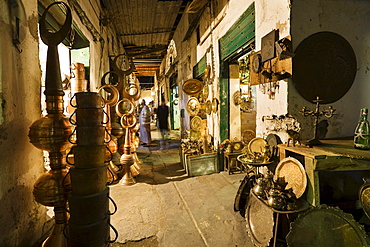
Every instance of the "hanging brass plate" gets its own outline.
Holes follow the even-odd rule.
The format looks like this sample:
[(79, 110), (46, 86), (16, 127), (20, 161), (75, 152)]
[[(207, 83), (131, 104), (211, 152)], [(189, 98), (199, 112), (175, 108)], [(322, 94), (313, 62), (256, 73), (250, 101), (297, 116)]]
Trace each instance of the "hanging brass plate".
[(255, 138), (256, 136), (255, 132), (252, 130), (245, 130), (242, 134), (242, 139), (241, 139), (243, 144), (245, 145), (243, 146), (247, 146), (251, 140)]
[(197, 98), (195, 97), (191, 97), (188, 101), (186, 107), (187, 110), (190, 116), (196, 116), (198, 113), (200, 109), (200, 104)]
[(183, 91), (188, 95), (194, 95), (198, 93), (203, 89), (204, 85), (202, 81), (195, 79), (190, 79), (186, 81), (185, 81), (182, 87)]
[(212, 102), (209, 100), (207, 100), (206, 105), (206, 112), (209, 116), (212, 112)]
[(191, 129), (195, 131), (200, 131), (200, 130), (202, 126), (202, 119), (198, 116), (194, 116), (191, 121), (190, 124)]
[(217, 98), (213, 98), (212, 103), (212, 111), (213, 113), (217, 113), (218, 109), (219, 102)]

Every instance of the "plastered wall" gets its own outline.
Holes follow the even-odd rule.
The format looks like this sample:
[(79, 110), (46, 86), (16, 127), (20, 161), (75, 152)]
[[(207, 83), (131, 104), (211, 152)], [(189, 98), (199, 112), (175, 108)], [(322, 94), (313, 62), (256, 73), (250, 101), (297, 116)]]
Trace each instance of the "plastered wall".
[(0, 31), (2, 35), (0, 42), (0, 74), (1, 106), (2, 112), (0, 130), (0, 158), (1, 162), (0, 185), (0, 220), (1, 224), (0, 241), (0, 246), (29, 246), (40, 238), (50, 227), (47, 222), (46, 208), (35, 202), (32, 193), (34, 183), (43, 172), (43, 164), (42, 151), (35, 148), (29, 141), (28, 135), (29, 127), (33, 122), (40, 117), (40, 82), (41, 74), (38, 57), (38, 47), (37, 24), (38, 18), (37, 1), (24, 1), (21, 15), (20, 44), (21, 54), (12, 44), (12, 31), (11, 24), (14, 17), (9, 14), (11, 10), (8, 6), (7, 1), (0, 1)]
[[(30, 142), (28, 136), (29, 128), (33, 122), (41, 117), (40, 103), (41, 87), (41, 72), (39, 59), (38, 36), (38, 14), (37, 1), (17, 1), (23, 5), (20, 26), (20, 44), (17, 50), (12, 43), (13, 34), (12, 27), (12, 21), (14, 17), (14, 11), (8, 5), (8, 1), (0, 1), (0, 31), (2, 35), (0, 41), (0, 156), (1, 163), (0, 182), (0, 246), (29, 247), (44, 240), (49, 235), (53, 224), (52, 213), (47, 214), (47, 208), (36, 202), (32, 194), (34, 183), (45, 171), (42, 151), (33, 146)], [(116, 36), (110, 27), (100, 27), (98, 17), (92, 9), (101, 10), (96, 5), (99, 1), (93, 1), (94, 7), (88, 1), (79, 1), (90, 21), (100, 33), (103, 41), (95, 40), (89, 31), (80, 20), (72, 7), (73, 20), (81, 30), (90, 42), (90, 64), (91, 72), (90, 77), (91, 91), (96, 91), (100, 85), (100, 77), (109, 70), (109, 64), (108, 55), (115, 55), (123, 53), (123, 48), (116, 42), (114, 47), (110, 47), (107, 41), (107, 34)], [(69, 1), (65, 1), (71, 6)]]
[[(303, 39), (314, 33), (322, 31), (329, 31), (337, 33), (344, 37), (350, 44), (355, 52), (357, 63), (357, 71), (354, 83), (346, 95), (335, 103), (331, 104), (336, 110), (337, 115), (328, 120), (329, 122), (327, 137), (337, 137), (352, 136), (360, 115), (360, 109), (364, 107), (370, 108), (370, 100), (369, 96), (370, 88), (370, 76), (369, 72), (370, 50), (370, 32), (369, 28), (370, 22), (370, 1), (362, 0), (351, 1), (341, 0), (314, 0), (310, 1), (294, 1), (292, 7), (292, 38), (294, 49), (298, 46)], [(314, 109), (314, 104), (303, 99), (297, 92), (292, 85), (289, 89), (289, 111), (298, 117), (302, 126), (302, 135), (309, 138), (313, 136), (312, 124), (313, 122), (312, 118), (305, 118), (300, 115), (299, 111), (304, 106)], [(326, 109), (329, 105), (322, 105), (322, 109)]]

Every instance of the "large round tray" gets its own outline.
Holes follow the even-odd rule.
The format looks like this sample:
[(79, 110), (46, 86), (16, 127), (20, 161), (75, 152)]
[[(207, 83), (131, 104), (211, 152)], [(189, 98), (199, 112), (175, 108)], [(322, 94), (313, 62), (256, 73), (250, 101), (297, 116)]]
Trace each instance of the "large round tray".
[(295, 193), (296, 198), (300, 198), (302, 196), (306, 189), (307, 183), (307, 179), (305, 170), (302, 164), (296, 159), (291, 157), (287, 157), (280, 161), (277, 166), (275, 170), (275, 175), (274, 179), (275, 181), (283, 179), (287, 184), (285, 188), (285, 189), (289, 189), (292, 188), (294, 195)]
[(256, 137), (249, 142), (248, 147), (248, 152), (252, 154), (257, 153), (262, 153), (265, 149), (265, 145), (266, 147), (267, 143), (263, 138), (257, 137)]
[(330, 247), (333, 246), (349, 247), (360, 246), (368, 246), (366, 239), (366, 234), (361, 225), (358, 224), (354, 219), (352, 215), (345, 213), (338, 208), (329, 207), (326, 205), (321, 205), (302, 213), (291, 225), (291, 229), (286, 238), (289, 247), (316, 246)]
[(274, 213), (269, 206), (264, 203), (255, 196), (254, 197), (253, 192), (249, 195), (249, 199), (247, 203), (245, 215), (246, 219), (247, 230), (250, 237), (252, 241), (256, 246), (260, 247), (264, 247), (269, 245), (270, 241), (273, 236), (274, 218)]

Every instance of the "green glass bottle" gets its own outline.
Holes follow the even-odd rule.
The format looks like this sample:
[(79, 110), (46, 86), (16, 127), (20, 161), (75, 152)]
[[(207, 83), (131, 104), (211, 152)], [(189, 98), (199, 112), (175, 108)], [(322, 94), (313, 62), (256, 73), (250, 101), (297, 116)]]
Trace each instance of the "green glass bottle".
[(360, 119), (357, 126), (355, 130), (354, 145), (355, 148), (358, 149), (366, 150), (370, 149), (370, 127), (369, 123), (367, 119), (368, 113), (368, 109), (366, 108), (362, 108), (361, 111)]

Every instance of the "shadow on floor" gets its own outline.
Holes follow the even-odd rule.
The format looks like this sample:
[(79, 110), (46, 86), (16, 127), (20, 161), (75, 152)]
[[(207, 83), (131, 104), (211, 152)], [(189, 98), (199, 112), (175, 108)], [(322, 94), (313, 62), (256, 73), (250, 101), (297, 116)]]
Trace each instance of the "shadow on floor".
[(168, 141), (167, 149), (160, 150), (159, 140), (154, 140), (151, 146), (147, 147), (141, 145), (137, 150), (137, 154), (139, 158), (142, 162), (140, 171), (139, 175), (135, 177), (137, 183), (145, 183), (153, 185), (167, 183), (173, 181), (180, 181), (189, 178), (186, 173), (180, 161), (179, 149), (180, 145), (180, 140), (173, 140)]

